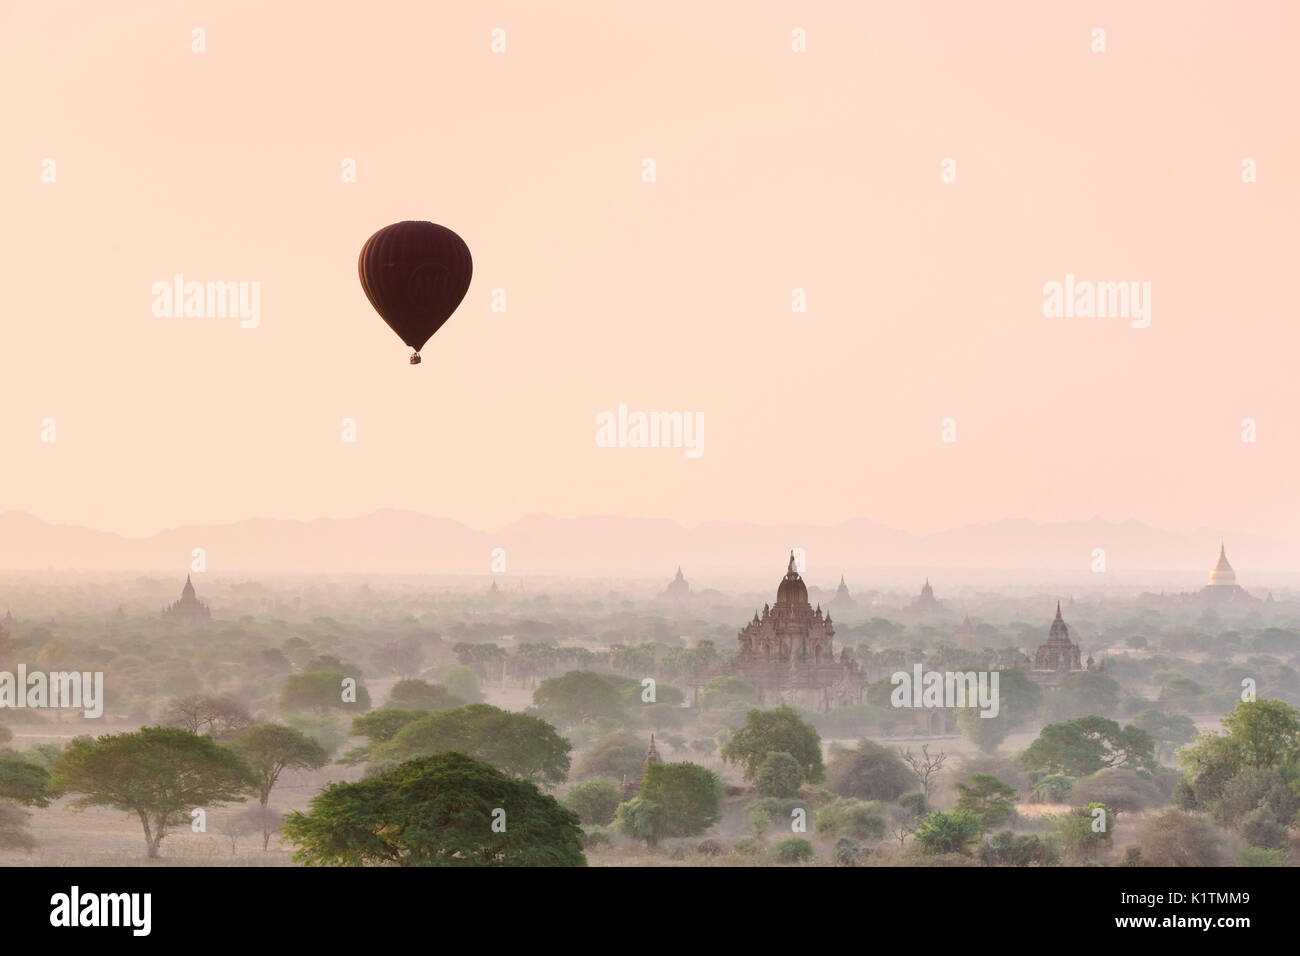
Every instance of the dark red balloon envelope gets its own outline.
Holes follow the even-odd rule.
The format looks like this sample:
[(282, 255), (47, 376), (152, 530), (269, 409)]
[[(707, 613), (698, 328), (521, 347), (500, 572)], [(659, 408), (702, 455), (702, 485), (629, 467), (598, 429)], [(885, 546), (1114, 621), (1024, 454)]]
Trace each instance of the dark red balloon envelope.
[(418, 365), (420, 349), (448, 319), (466, 295), (472, 275), (472, 260), (468, 247), (456, 233), (440, 225), (425, 221), (403, 221), (383, 228), (370, 237), (361, 251), (358, 268), (363, 290), (374, 308), (405, 344), (415, 350), (410, 362)]

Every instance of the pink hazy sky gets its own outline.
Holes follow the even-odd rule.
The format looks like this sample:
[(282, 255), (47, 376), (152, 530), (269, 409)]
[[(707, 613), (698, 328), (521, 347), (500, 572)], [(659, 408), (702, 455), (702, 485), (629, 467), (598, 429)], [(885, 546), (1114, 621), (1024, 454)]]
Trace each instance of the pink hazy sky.
[[(529, 512), (829, 523), (862, 516), (917, 532), (1000, 518), (1140, 520), (1165, 527), (1297, 532), (1300, 311), (1294, 285), (1300, 167), (1296, 5), (1281, 2), (1055, 3), (341, 3), (5, 3), (0, 11), (0, 73), (6, 90), (1, 161), (0, 507), (137, 535), (186, 522), (351, 515), (382, 507), (415, 508), (490, 529)], [(474, 253), (476, 277), (460, 310), (429, 344), (421, 367), (369, 307), (356, 278), (358, 250), (376, 228), (406, 218), (435, 220), (461, 233)], [(704, 456), (692, 461), (679, 449), (598, 449), (595, 416), (619, 406), (704, 414)], [(188, 280), (261, 282), (260, 326), (244, 329), (235, 318), (155, 318), (151, 287), (179, 272)], [(1151, 327), (1116, 318), (1044, 318), (1042, 286), (1072, 273), (1082, 280), (1151, 282)], [(808, 312), (791, 312), (793, 288), (807, 289)], [(1241, 182), (1243, 158), (1257, 161), (1258, 183)], [(807, 53), (791, 52), (793, 28), (807, 30)], [(656, 160), (657, 183), (641, 182), (642, 158)], [(491, 289), (506, 290), (507, 312), (491, 312)], [(358, 182), (341, 182), (343, 158), (355, 158)], [(940, 182), (940, 162), (955, 159), (957, 182)], [(1258, 442), (1241, 441), (1242, 419), (1257, 421)], [(191, 52), (193, 28), (206, 30), (207, 53)], [(1106, 53), (1089, 50), (1094, 27), (1106, 30)], [(356, 420), (357, 442), (341, 441), (341, 419)], [(942, 419), (955, 419), (957, 441), (941, 442)], [(506, 53), (490, 51), (495, 27), (506, 30)], [(56, 182), (40, 181), (44, 158), (56, 160)], [(40, 441), (44, 418), (55, 419), (57, 441)]]

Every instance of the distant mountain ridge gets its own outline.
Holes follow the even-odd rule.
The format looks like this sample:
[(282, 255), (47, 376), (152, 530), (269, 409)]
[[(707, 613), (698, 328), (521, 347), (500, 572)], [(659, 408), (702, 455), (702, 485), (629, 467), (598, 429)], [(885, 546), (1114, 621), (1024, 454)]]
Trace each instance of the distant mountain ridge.
[(871, 567), (1089, 570), (1095, 548), (1104, 548), (1110, 570), (1164, 570), (1208, 574), (1224, 536), (1230, 561), (1240, 570), (1286, 572), (1300, 571), (1300, 552), (1294, 544), (1245, 533), (1222, 536), (1217, 530), (1165, 531), (1134, 521), (1114, 523), (1099, 519), (1053, 524), (1014, 519), (917, 535), (860, 518), (834, 526), (709, 522), (689, 529), (667, 519), (528, 515), (494, 532), (479, 531), (457, 521), (411, 511), (383, 510), (348, 519), (249, 519), (227, 524), (177, 527), (138, 539), (75, 525), (51, 524), (20, 510), (0, 513), (0, 570), (175, 571), (189, 567), (193, 548), (204, 548), (209, 571), (488, 574), (494, 548), (504, 548), (508, 573), (598, 573), (664, 576), (665, 583), (679, 564), (689, 578), (702, 572), (781, 573), (791, 547), (803, 548), (819, 580), (846, 569)]

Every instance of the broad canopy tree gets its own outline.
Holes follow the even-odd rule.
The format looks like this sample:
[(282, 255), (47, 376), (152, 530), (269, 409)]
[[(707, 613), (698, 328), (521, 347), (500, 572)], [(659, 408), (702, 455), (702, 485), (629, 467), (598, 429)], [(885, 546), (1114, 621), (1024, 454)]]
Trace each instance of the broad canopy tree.
[(256, 791), (258, 781), (249, 767), (235, 753), (206, 736), (198, 736), (178, 728), (147, 727), (135, 732), (73, 739), (55, 766), (50, 789), (57, 794), (81, 794), (71, 805), (79, 809), (91, 806), (109, 806), (137, 816), (143, 828), (148, 857), (157, 858), (160, 844), (170, 828), (189, 823), (192, 808), (210, 808), (244, 800)]
[(42, 767), (25, 760), (8, 758), (0, 758), (0, 798), (9, 800), (29, 806), (47, 807), (52, 798), (49, 788), (50, 774)]
[(299, 847), (295, 858), (307, 865), (492, 866), (585, 866), (578, 815), (528, 781), (515, 779), (482, 762), (457, 753), (441, 753), (408, 761), (392, 770), (356, 783), (333, 784), (313, 799), (308, 814), (292, 813), (281, 828), (288, 840)]
[[(312, 770), (320, 768), (329, 762), (329, 754), (320, 744), (302, 732), (291, 727), (275, 724), (263, 724), (244, 730), (231, 741), (231, 749), (244, 760), (256, 777), (259, 802), (264, 811), (267, 807), (270, 794), (284, 770)], [(271, 816), (263, 813), (263, 850), (267, 849), (272, 829), (269, 824)]]
[(180, 727), (194, 734), (207, 734), (217, 739), (224, 739), (251, 725), (254, 719), (239, 702), (227, 697), (195, 694), (176, 698), (169, 703), (163, 715), (163, 725)]
[(533, 780), (543, 785), (556, 785), (568, 778), (571, 743), (559, 735), (553, 726), (538, 717), (506, 711), (486, 704), (472, 704), (455, 710), (426, 713), (400, 729), (389, 741), (371, 748), (372, 765), (385, 770), (408, 760), (448, 751), (453, 751), (487, 763), (512, 776)]
[(1097, 716), (1090, 716), (1045, 726), (1038, 737), (1017, 759), (1026, 768), (1054, 774), (1063, 773), (1078, 777), (1086, 776), (1105, 767), (1127, 766), (1133, 769), (1155, 768), (1154, 742), (1148, 732), (1133, 724), (1122, 728), (1116, 721)]

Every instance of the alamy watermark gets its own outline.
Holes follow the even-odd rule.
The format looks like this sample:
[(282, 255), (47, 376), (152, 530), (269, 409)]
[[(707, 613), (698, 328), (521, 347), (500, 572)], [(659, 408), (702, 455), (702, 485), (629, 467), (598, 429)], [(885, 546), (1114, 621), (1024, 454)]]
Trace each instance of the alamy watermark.
[(686, 459), (699, 459), (703, 453), (703, 412), (655, 412), (629, 411), (627, 404), (619, 404), (617, 412), (601, 411), (596, 416), (596, 445), (602, 448), (684, 448)]
[(104, 672), (27, 672), (26, 664), (19, 664), (17, 675), (7, 671), (0, 671), (0, 709), (81, 708), (86, 719), (102, 717), (104, 703), (103, 694)]
[(937, 708), (978, 707), (982, 718), (995, 718), (999, 711), (999, 672), (939, 672), (935, 671), (923, 672), (922, 665), (916, 664), (911, 674), (902, 671), (894, 673), (890, 679), (895, 688), (891, 693), (891, 704), (895, 707)]
[(151, 291), (155, 298), (152, 307), (153, 315), (160, 318), (216, 318), (239, 317), (241, 328), (256, 328), (260, 323), (260, 282), (237, 281), (213, 282), (185, 281), (183, 274), (177, 273), (170, 282), (160, 281), (153, 284)]
[(1065, 282), (1049, 281), (1043, 285), (1043, 315), (1049, 318), (1129, 318), (1133, 328), (1148, 328), (1151, 322), (1151, 283), (1147, 281), (1076, 281), (1074, 273), (1066, 273)]

